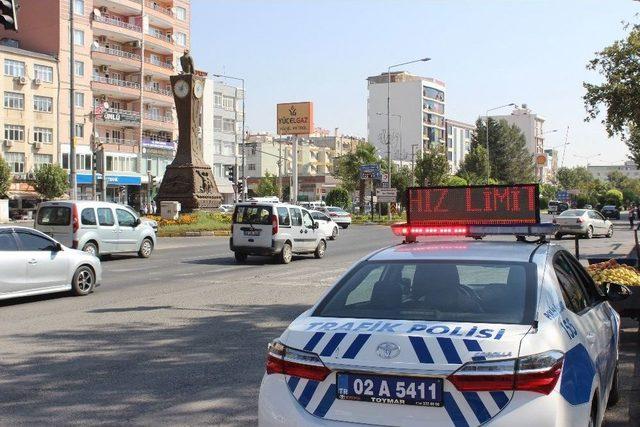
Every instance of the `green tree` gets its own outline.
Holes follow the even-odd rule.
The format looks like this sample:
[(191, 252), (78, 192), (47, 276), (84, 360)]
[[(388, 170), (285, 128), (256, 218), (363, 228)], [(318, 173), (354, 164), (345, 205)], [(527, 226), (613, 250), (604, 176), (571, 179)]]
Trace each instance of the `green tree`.
[(459, 169), (457, 175), (465, 180), (470, 184), (486, 184), (487, 162), (487, 153), (484, 146), (476, 144), (477, 145), (471, 147), (470, 151), (466, 156)]
[(405, 208), (407, 205), (407, 195), (406, 191), (408, 187), (412, 185), (412, 175), (411, 170), (408, 166), (396, 167), (394, 164), (393, 168), (393, 172), (391, 176), (391, 186), (397, 189), (397, 201), (401, 203)]
[(9, 190), (12, 179), (11, 171), (10, 166), (2, 156), (0, 156), (0, 198), (6, 197)]
[(355, 151), (336, 158), (336, 166), (332, 174), (341, 181), (342, 185), (349, 193), (353, 193), (357, 190), (359, 192), (360, 208), (362, 212), (366, 203), (365, 196), (365, 181), (360, 179), (360, 166), (368, 164), (382, 164), (377, 154), (375, 146), (369, 143), (362, 143), (357, 146)]
[(59, 165), (54, 164), (44, 164), (39, 167), (35, 173), (34, 188), (40, 194), (42, 198), (49, 200), (61, 197), (69, 189), (69, 185), (66, 171)]
[(261, 178), (256, 189), (256, 194), (258, 197), (275, 196), (278, 194), (277, 176), (271, 174), (267, 171), (264, 177)]
[(556, 177), (560, 188), (567, 190), (576, 189), (583, 190), (587, 190), (589, 186), (594, 180), (593, 176), (589, 173), (587, 169), (583, 167), (576, 167), (572, 168), (562, 167), (557, 170)]
[(468, 184), (467, 180), (459, 176), (450, 176), (447, 180), (445, 184), (449, 186), (467, 186)]
[(540, 195), (548, 200), (555, 200), (557, 193), (557, 187), (554, 186), (550, 184), (541, 184), (540, 187)]
[(604, 195), (604, 203), (613, 205), (617, 206), (621, 206), (623, 201), (623, 196), (622, 192), (616, 189), (612, 189), (607, 191)]
[(424, 153), (422, 157), (416, 162), (415, 169), (415, 174), (417, 185), (422, 185), (435, 186), (445, 184), (450, 175), (450, 166), (444, 152), (444, 145), (433, 149)]
[(347, 190), (341, 187), (337, 187), (329, 191), (326, 197), (325, 202), (327, 205), (340, 207), (344, 209), (350, 210), (351, 206), (351, 199)]
[(631, 153), (630, 157), (640, 166), (640, 69), (639, 65), (640, 51), (640, 25), (630, 25), (630, 31), (625, 39), (616, 41), (596, 54), (595, 58), (587, 64), (587, 69), (598, 72), (603, 78), (603, 82), (599, 84), (583, 83), (586, 92), (583, 98), (587, 114), (586, 121), (596, 119), (600, 114), (602, 106), (606, 109), (606, 114), (602, 121), (609, 136), (619, 135), (625, 142)]

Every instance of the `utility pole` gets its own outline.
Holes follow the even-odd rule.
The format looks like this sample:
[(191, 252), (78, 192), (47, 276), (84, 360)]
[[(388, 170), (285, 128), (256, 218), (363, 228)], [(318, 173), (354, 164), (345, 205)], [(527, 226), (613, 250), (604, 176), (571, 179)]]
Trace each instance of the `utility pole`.
[(282, 202), (283, 193), (282, 184), (282, 142), (280, 138), (279, 141), (279, 148), (278, 167), (278, 171), (279, 191), (279, 198)]
[(298, 162), (297, 158), (298, 148), (298, 137), (294, 135), (293, 140), (292, 165), (292, 182), (290, 190), (290, 197), (293, 204), (297, 204), (298, 200)]
[(70, 34), (70, 110), (70, 141), (69, 162), (71, 194), (70, 193), (71, 200), (77, 200), (77, 183), (76, 160), (75, 133), (75, 74), (74, 21), (74, 0), (69, 0), (69, 18), (70, 22), (69, 26)]
[(415, 184), (415, 148), (421, 145), (419, 144), (412, 144), (411, 147), (411, 183), (413, 187)]

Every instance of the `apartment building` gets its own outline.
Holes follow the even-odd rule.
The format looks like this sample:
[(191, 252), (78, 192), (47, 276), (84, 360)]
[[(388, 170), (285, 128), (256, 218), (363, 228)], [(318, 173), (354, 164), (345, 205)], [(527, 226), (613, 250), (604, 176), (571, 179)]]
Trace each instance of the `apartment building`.
[(390, 109), (389, 130), (392, 160), (402, 163), (409, 161), (411, 157), (412, 145), (419, 144), (419, 150), (426, 150), (437, 144), (445, 144), (446, 140), (445, 115), (445, 83), (436, 79), (417, 76), (404, 71), (400, 71), (389, 74), (385, 73), (367, 78), (368, 84), (367, 116), (368, 134), (368, 141), (377, 147), (379, 154), (386, 159), (387, 153), (387, 86), (389, 76), (391, 80), (389, 89)]
[[(154, 185), (148, 181), (160, 182), (166, 166), (174, 156), (177, 125), (169, 78), (179, 70), (179, 58), (190, 43), (190, 2), (186, 0), (40, 0), (20, 3), (20, 33), (0, 32), (0, 36), (18, 38), (23, 48), (52, 55), (58, 58), (60, 67), (59, 146), (58, 161), (65, 167), (69, 166), (70, 136), (70, 103), (74, 106), (79, 198), (92, 198), (92, 152), (100, 148), (100, 160), (106, 176), (97, 184), (100, 189), (104, 182), (107, 199), (138, 206), (152, 194)], [(73, 25), (74, 59), (70, 51), (70, 9), (73, 1)], [(70, 70), (74, 73), (74, 95), (70, 96)]]
[(4, 39), (0, 44), (0, 61), (3, 67), (3, 73), (0, 82), (3, 98), (3, 108), (0, 117), (0, 125), (4, 131), (0, 154), (9, 164), (13, 173), (13, 183), (9, 192), (10, 207), (14, 209), (33, 209), (39, 196), (28, 182), (40, 165), (53, 163), (58, 156), (58, 123), (59, 117), (58, 100), (58, 62), (53, 56), (21, 49), (17, 41)]
[(473, 134), (475, 131), (475, 125), (470, 124), (450, 119), (446, 119), (447, 141), (446, 151), (451, 170), (452, 173), (456, 173), (460, 167), (466, 156), (469, 153)]
[(218, 190), (224, 198), (224, 203), (233, 203), (235, 195), (235, 191), (232, 182), (228, 179), (227, 172), (229, 168), (234, 168), (235, 174), (239, 180), (241, 173), (241, 159), (243, 100), (244, 94), (241, 88), (227, 84), (216, 77), (207, 79), (203, 96), (203, 153), (205, 162), (211, 166)]
[(640, 170), (634, 161), (626, 161), (620, 165), (591, 165), (587, 164), (587, 169), (590, 174), (595, 178), (603, 181), (607, 180), (609, 174), (615, 171), (622, 173), (626, 177), (632, 179), (640, 179)]

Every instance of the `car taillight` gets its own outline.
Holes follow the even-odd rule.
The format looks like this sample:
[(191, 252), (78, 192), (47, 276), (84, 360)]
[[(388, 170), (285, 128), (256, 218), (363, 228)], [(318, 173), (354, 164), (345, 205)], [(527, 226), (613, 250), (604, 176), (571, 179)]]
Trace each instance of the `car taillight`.
[(564, 353), (553, 350), (547, 352), (520, 358), (495, 361), (467, 363), (447, 378), (459, 391), (490, 391), (505, 390), (528, 391), (535, 392), (547, 395), (553, 390), (561, 374), (564, 357)]
[(297, 350), (286, 346), (276, 340), (272, 342), (268, 345), (268, 354), (266, 364), (266, 374), (274, 374), (278, 373), (318, 381), (323, 381), (331, 372), (322, 362), (317, 354)]
[(584, 221), (584, 219), (582, 218), (578, 218), (577, 221), (577, 223), (583, 223)]
[(279, 228), (278, 223), (278, 219), (277, 215), (272, 215), (272, 235), (276, 235), (278, 232)]
[(72, 213), (73, 229), (73, 233), (77, 232), (79, 228), (79, 218), (77, 206), (78, 205), (74, 204), (72, 206)]
[(338, 216), (337, 215), (337, 213), (331, 212), (328, 214), (332, 217)]
[(557, 222), (556, 218), (553, 218), (552, 222), (553, 224), (557, 224)]

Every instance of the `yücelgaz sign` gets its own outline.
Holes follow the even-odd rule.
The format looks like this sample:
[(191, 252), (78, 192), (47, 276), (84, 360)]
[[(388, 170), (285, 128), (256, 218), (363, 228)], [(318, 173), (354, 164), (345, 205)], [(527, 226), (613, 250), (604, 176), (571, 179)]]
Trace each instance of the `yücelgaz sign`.
[(299, 102), (297, 103), (285, 103), (277, 105), (277, 134), (282, 135), (308, 135), (313, 133), (313, 106), (312, 102)]

